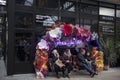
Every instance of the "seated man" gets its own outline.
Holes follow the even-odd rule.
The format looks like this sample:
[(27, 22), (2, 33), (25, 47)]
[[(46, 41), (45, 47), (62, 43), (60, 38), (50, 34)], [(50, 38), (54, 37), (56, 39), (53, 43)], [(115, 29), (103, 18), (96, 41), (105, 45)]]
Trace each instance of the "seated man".
[(97, 68), (97, 66), (94, 59), (92, 57), (90, 53), (88, 52), (86, 52), (86, 54), (85, 58), (88, 64), (89, 63), (97, 76), (98, 73)]
[(85, 57), (85, 51), (86, 53), (85, 49), (81, 48), (83, 49), (80, 49), (79, 53), (77, 55), (77, 62), (78, 66), (80, 66), (87, 70), (90, 74), (91, 77), (94, 77), (95, 74), (91, 67), (89, 63), (86, 62)]
[(65, 66), (62, 62), (59, 57), (59, 54), (55, 48), (52, 52), (53, 53), (52, 62), (53, 60), (54, 69), (56, 73), (56, 77), (59, 78), (60, 78), (59, 73), (60, 69), (62, 72), (64, 78), (65, 76)]

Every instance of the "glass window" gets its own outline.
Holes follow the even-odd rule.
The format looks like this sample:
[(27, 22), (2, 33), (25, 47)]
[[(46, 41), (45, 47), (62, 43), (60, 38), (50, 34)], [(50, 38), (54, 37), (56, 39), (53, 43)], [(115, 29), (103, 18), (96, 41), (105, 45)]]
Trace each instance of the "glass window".
[(1, 12), (6, 13), (8, 12), (6, 12), (7, 10), (5, 6), (0, 6), (0, 12), (3, 13)]
[(117, 20), (116, 23), (116, 31), (120, 36), (120, 20)]
[(84, 24), (91, 24), (91, 20), (89, 19), (84, 19)]
[(21, 5), (28, 6), (32, 6), (33, 4), (33, 0), (15, 0), (15, 3)]
[(94, 19), (90, 21), (92, 22), (91, 28), (92, 33), (93, 32), (95, 32), (93, 31), (98, 32), (98, 19)]
[(117, 9), (120, 9), (120, 5), (117, 5)]
[(6, 0), (0, 0), (0, 5), (6, 5)]
[(80, 12), (79, 11), (80, 17), (79, 16), (80, 20), (80, 24), (81, 26), (85, 26), (89, 28), (90, 28), (91, 31), (96, 31), (97, 32), (98, 16), (98, 10), (99, 12), (98, 8), (99, 10), (98, 6), (88, 5), (84, 4), (80, 4), (79, 8)]
[(120, 17), (120, 10), (117, 10), (116, 12), (116, 16), (119, 17)]
[(61, 10), (72, 11), (70, 12), (75, 12), (75, 2), (70, 2), (68, 1), (64, 2), (66, 1), (61, 1)]
[(110, 22), (100, 21), (99, 24), (100, 28), (100, 32), (109, 33), (113, 33), (114, 31), (114, 23)]
[(28, 28), (32, 26), (33, 22), (33, 15), (29, 13), (16, 13), (15, 18), (15, 27), (20, 28)]
[(75, 24), (75, 18), (63, 17), (61, 17), (61, 21), (66, 23), (69, 24)]
[(98, 15), (98, 7), (96, 6), (86, 5), (80, 4), (80, 13), (87, 14)]
[(58, 0), (36, 0), (36, 3), (38, 7), (49, 8), (54, 8), (58, 9)]
[(3, 24), (4, 22), (4, 17), (2, 16), (0, 16), (0, 24)]
[(16, 55), (15, 53), (16, 58), (15, 56), (15, 61), (25, 62), (26, 61), (30, 61), (31, 48), (32, 46), (31, 45), (31, 41), (32, 37), (30, 36), (33, 34), (29, 33), (16, 33), (15, 36), (15, 51)]
[(42, 26), (49, 27), (50, 27), (54, 25), (57, 20), (58, 22), (58, 16), (48, 15), (38, 15), (40, 14), (36, 15), (36, 25), (39, 27), (44, 27)]
[(99, 10), (99, 15), (111, 16), (115, 16), (115, 10), (110, 8), (108, 8), (100, 7)]

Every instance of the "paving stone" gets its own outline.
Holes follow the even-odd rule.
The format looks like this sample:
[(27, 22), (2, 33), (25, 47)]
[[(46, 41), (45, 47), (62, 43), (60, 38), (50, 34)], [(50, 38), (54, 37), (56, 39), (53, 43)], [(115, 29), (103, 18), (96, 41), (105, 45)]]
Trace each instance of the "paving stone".
[(100, 75), (95, 75), (95, 77), (93, 78), (90, 77), (88, 73), (84, 70), (81, 70), (76, 72), (72, 72), (70, 75), (71, 78), (62, 78), (62, 77), (59, 79), (58, 79), (55, 77), (55, 73), (51, 73), (51, 71), (45, 79), (37, 79), (35, 78), (35, 74), (34, 73), (24, 74), (18, 74), (10, 76), (6, 76), (6, 71), (5, 67), (4, 62), (3, 60), (0, 60), (0, 80), (116, 80), (120, 80), (120, 68), (111, 68), (107, 71), (103, 71), (98, 74)]

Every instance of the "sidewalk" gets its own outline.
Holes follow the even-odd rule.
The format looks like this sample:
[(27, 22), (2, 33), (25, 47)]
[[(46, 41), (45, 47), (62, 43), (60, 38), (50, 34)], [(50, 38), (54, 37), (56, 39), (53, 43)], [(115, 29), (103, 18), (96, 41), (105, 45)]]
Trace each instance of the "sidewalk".
[(62, 77), (59, 79), (56, 78), (53, 73), (49, 73), (49, 77), (48, 75), (45, 79), (37, 79), (35, 78), (35, 74), (34, 73), (24, 74), (19, 74), (10, 76), (6, 76), (6, 72), (3, 60), (0, 60), (0, 80), (120, 80), (120, 68), (111, 68), (107, 71), (103, 71), (98, 74), (100, 75), (97, 75), (93, 78), (90, 77), (86, 71), (82, 70), (81, 70), (77, 72), (72, 72), (70, 77), (72, 77), (70, 79), (66, 78), (62, 78)]

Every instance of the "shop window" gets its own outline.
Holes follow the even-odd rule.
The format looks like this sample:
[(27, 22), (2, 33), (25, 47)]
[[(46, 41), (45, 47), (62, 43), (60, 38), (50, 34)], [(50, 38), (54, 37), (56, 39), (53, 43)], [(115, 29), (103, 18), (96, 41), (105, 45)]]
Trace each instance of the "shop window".
[(6, 0), (0, 0), (0, 5), (6, 5)]
[(98, 20), (97, 19), (93, 19), (92, 21), (91, 19), (92, 24), (91, 27), (91, 31), (93, 32), (95, 32), (93, 31), (98, 32)]
[(6, 13), (7, 10), (5, 6), (0, 6), (0, 12)]
[(120, 9), (120, 5), (117, 5), (117, 9)]
[(116, 30), (117, 34), (119, 34), (120, 36), (120, 20), (117, 20), (116, 23)]
[(0, 16), (0, 24), (3, 24), (4, 22), (5, 17), (4, 19), (4, 17)]
[(37, 14), (36, 17), (36, 26), (39, 27), (44, 27), (42, 26), (46, 27), (50, 27), (54, 25), (57, 20), (58, 22), (58, 16), (48, 15), (41, 15)]
[(61, 17), (61, 21), (66, 23), (69, 24), (75, 24), (75, 18), (63, 17)]
[(80, 18), (80, 25), (82, 26), (84, 22), (83, 23), (83, 18)]
[(15, 27), (20, 28), (28, 28), (32, 26), (33, 22), (33, 15), (29, 13), (16, 13), (15, 18)]
[(99, 15), (111, 16), (115, 16), (115, 10), (110, 8), (108, 8), (100, 7), (99, 10)]
[(33, 4), (33, 1), (35, 0), (15, 0), (15, 3), (19, 5), (30, 6), (34, 5)]
[(80, 24), (81, 26), (85, 26), (89, 28), (90, 28), (91, 31), (96, 31), (97, 32), (98, 16), (98, 10), (99, 12), (98, 8), (99, 10), (98, 6), (93, 5), (95, 6), (92, 5), (80, 4), (79, 8), (79, 12), (80, 18), (79, 16), (80, 20)]
[(116, 13), (116, 17), (120, 17), (120, 10), (117, 10)]
[(89, 29), (91, 29), (91, 21), (92, 20), (88, 19), (81, 18), (80, 21), (80, 27), (83, 27), (84, 26), (88, 28)]
[(15, 56), (15, 61), (25, 62), (26, 61), (30, 61), (31, 49), (32, 45), (31, 47), (31, 38), (32, 40), (31, 35), (30, 33), (16, 33), (15, 36), (15, 54), (16, 58)]
[(87, 14), (98, 15), (98, 7), (96, 6), (86, 5), (80, 4), (80, 8), (78, 9), (80, 9), (80, 13)]
[(91, 24), (91, 20), (89, 19), (84, 19), (84, 24)]
[(57, 8), (58, 10), (58, 0), (36, 0), (36, 3), (38, 7), (47, 8), (55, 8), (56, 9)]
[(110, 22), (100, 21), (99, 24), (100, 28), (100, 32), (107, 33), (115, 34), (114, 33), (114, 23)]
[(76, 3), (75, 2), (65, 1), (61, 1), (61, 10), (70, 11), (71, 12), (75, 12), (75, 5)]

